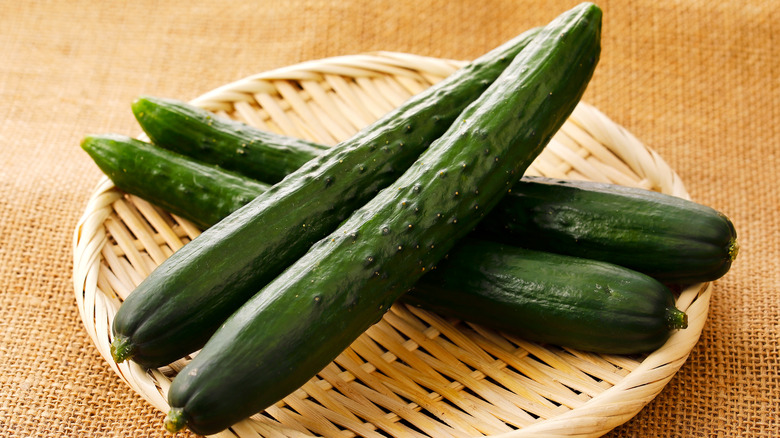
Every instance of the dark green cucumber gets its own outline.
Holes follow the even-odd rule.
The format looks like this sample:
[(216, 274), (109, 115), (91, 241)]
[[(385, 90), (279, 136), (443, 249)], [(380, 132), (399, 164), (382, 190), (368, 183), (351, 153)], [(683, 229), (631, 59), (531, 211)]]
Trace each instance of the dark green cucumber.
[(464, 239), (435, 270), (421, 279), (414, 289), (402, 298), (406, 302), (464, 320), (483, 324), (529, 340), (589, 351), (613, 354), (631, 354), (652, 351), (661, 346), (675, 330), (687, 327), (687, 315), (675, 307), (675, 298), (670, 290), (652, 277), (609, 263), (526, 249), (483, 240)]
[[(246, 174), (255, 175), (258, 180), (275, 184), (329, 147), (304, 140), (276, 135), (248, 127), (243, 123), (220, 117), (188, 105), (180, 105), (175, 101), (157, 98), (147, 98), (141, 97), (132, 104), (133, 113), (152, 142), (167, 149), (192, 156), (200, 161), (218, 165), (226, 169)], [(154, 122), (158, 120), (166, 120), (165, 127)]]
[[(587, 182), (555, 182), (551, 180), (526, 180), (513, 189), (512, 196), (503, 203), (487, 226), (483, 226), (480, 233), (493, 230), (485, 235), (490, 238), (560, 253), (612, 262), (646, 273), (664, 281), (684, 283), (711, 281), (721, 277), (729, 270), (738, 250), (733, 224), (722, 214), (710, 208), (688, 201), (649, 191)], [(172, 142), (181, 131), (214, 132), (210, 135), (230, 138), (230, 132), (219, 132), (223, 129), (235, 130), (240, 124), (209, 124), (215, 115), (180, 101), (147, 97), (139, 100), (146, 116), (138, 119), (146, 131), (167, 132)], [(273, 147), (293, 147), (291, 138), (266, 133), (264, 139)], [(182, 153), (198, 157), (197, 146), (185, 137), (179, 145)], [(301, 159), (317, 157), (323, 151), (307, 147), (294, 152)], [(244, 169), (245, 176), (263, 181), (263, 174)], [(176, 118), (177, 113), (200, 114), (184, 120)], [(240, 144), (225, 142), (229, 151), (240, 149)], [(244, 125), (240, 129), (250, 133), (254, 128)]]
[(639, 271), (666, 283), (689, 283), (715, 280), (727, 272), (738, 251), (735, 227), (725, 215), (709, 207), (680, 198), (646, 190), (599, 183), (528, 178), (514, 186), (512, 202), (504, 202), (480, 226), (476, 234), (515, 245), (614, 263)]
[[(556, 255), (470, 238), (456, 246), (436, 269), (421, 279), (402, 300), (471, 322), (476, 322), (533, 340), (586, 350), (615, 354), (635, 353), (656, 349), (674, 329), (683, 328), (684, 314), (675, 308), (670, 291), (657, 281), (617, 265), (560, 255)], [(254, 181), (244, 176), (237, 177), (215, 166), (195, 164), (191, 170), (193, 159), (166, 151), (146, 154), (146, 149), (154, 146), (121, 136), (87, 137), (82, 144), (108, 175), (118, 174), (117, 186), (139, 195), (156, 204), (168, 203), (186, 214), (195, 212), (198, 217), (220, 208), (221, 199), (239, 197)], [(519, 192), (513, 189), (492, 212), (497, 210)], [(534, 182), (518, 183), (515, 187), (540, 184), (550, 180), (533, 178)], [(155, 175), (167, 170), (169, 177), (158, 182)], [(258, 186), (253, 189), (258, 195), (268, 189)]]
[(209, 227), (269, 189), (270, 185), (194, 161), (190, 158), (129, 137), (113, 134), (86, 136), (80, 145), (91, 157), (98, 166), (118, 187), (126, 192), (148, 200), (172, 213), (185, 217), (201, 227)]
[(312, 246), (310, 250), (232, 315), (189, 364), (182, 369), (169, 388), (168, 401), (172, 408), (166, 419), (166, 428), (173, 432), (186, 426), (196, 433), (213, 434), (281, 399), (316, 374), (371, 325), (378, 321), (391, 304), (439, 261), (461, 236), (466, 235), (515, 183), (576, 106), (590, 78), (600, 53), (600, 10), (592, 4), (583, 4), (554, 20), (520, 53), (506, 70), (399, 179), (350, 216), (337, 230)]
[(311, 245), (333, 230), (356, 209), (400, 176), (433, 141), (445, 132), (463, 109), (486, 89), (538, 31), (530, 31), (497, 48), (416, 96), (349, 139), (307, 163), (270, 189), (207, 230), (160, 265), (129, 296), (118, 311), (113, 322), (112, 354), (117, 362), (130, 358), (145, 367), (159, 367), (199, 349), (225, 319), (258, 290), (308, 250)]

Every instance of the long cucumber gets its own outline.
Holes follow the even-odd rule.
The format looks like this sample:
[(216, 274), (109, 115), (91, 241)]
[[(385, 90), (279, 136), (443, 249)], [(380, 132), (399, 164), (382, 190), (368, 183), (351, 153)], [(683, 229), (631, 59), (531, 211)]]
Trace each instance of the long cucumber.
[[(691, 283), (717, 280), (728, 272), (738, 253), (737, 234), (731, 221), (720, 212), (697, 203), (647, 190), (598, 183), (525, 178), (478, 231), (482, 237), (557, 253), (615, 263), (644, 273), (666, 282)], [(133, 108), (143, 129), (148, 133), (155, 133), (161, 147), (171, 148), (198, 159), (203, 159), (202, 149), (208, 149), (210, 162), (221, 162), (221, 149), (228, 155), (242, 148), (241, 143), (228, 141), (235, 129), (247, 133), (259, 130), (236, 122), (212, 123), (220, 117), (181, 101), (146, 96), (135, 100)], [(266, 149), (293, 149), (296, 159), (314, 158), (323, 153), (325, 146), (318, 150), (309, 146), (297, 149), (289, 137), (263, 132)], [(220, 151), (206, 147), (210, 141), (194, 142), (189, 131), (220, 139)], [(262, 174), (244, 166), (239, 172), (251, 178), (266, 182)], [(261, 158), (265, 152), (259, 148), (251, 154)]]
[[(704, 205), (672, 196), (642, 189), (585, 181), (569, 181), (527, 176), (513, 186), (512, 190), (476, 229), (474, 237), (550, 252), (603, 261), (630, 268), (667, 283), (690, 283), (716, 280), (727, 273), (738, 254), (737, 234), (733, 224), (724, 214)], [(266, 191), (269, 187), (248, 177), (230, 172), (127, 137), (108, 135), (86, 137), (81, 144), (104, 172), (121, 188), (204, 226), (209, 226), (250, 200)]]
[(112, 354), (117, 363), (130, 358), (145, 367), (160, 367), (199, 349), (223, 321), (258, 290), (309, 249), (311, 245), (333, 230), (356, 209), (398, 178), (434, 140), (444, 133), (463, 109), (482, 93), (538, 32), (534, 30), (525, 33), (488, 53), (416, 96), (351, 138), (305, 164), (270, 189), (207, 230), (160, 265), (130, 294), (117, 313), (113, 323)]
[(181, 370), (169, 389), (168, 400), (171, 407), (165, 426), (171, 432), (187, 427), (203, 435), (217, 432), (279, 400), (313, 376), (384, 314), (391, 304), (429, 270), (499, 202), (574, 109), (592, 75), (600, 53), (601, 10), (592, 4), (583, 4), (557, 18), (538, 35), (478, 100), (468, 106), (453, 124), (402, 176), (355, 212), (340, 227), (317, 243), (301, 258), (261, 290), (226, 321), (191, 362)]

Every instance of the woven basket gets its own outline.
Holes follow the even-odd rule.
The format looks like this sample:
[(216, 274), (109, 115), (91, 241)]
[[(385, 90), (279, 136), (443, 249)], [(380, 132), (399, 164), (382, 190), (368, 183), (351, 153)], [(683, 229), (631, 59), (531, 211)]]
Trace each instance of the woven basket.
[[(380, 436), (443, 437), (601, 436), (634, 416), (659, 393), (685, 361), (699, 337), (707, 315), (711, 291), (710, 284), (696, 284), (681, 292), (676, 305), (689, 314), (689, 327), (674, 334), (665, 345), (650, 355), (632, 356), (599, 355), (533, 343), (471, 324), (398, 304), (315, 377), (279, 403), (218, 435), (226, 437)], [(313, 61), (253, 76), (208, 92), (192, 102), (199, 106), (267, 130), (333, 145), (346, 138), (412, 96), (453, 72), (464, 63), (397, 53), (383, 52)], [(114, 364), (109, 352), (112, 319), (125, 298), (157, 265), (201, 232), (195, 226), (136, 197), (122, 193), (105, 177), (96, 188), (74, 234), (74, 286), (81, 319), (99, 352), (118, 375), (155, 407), (167, 412), (166, 394), (171, 381), (189, 358), (156, 370), (146, 371), (133, 363)], [(659, 156), (591, 106), (581, 104), (526, 174), (563, 178), (596, 180), (655, 190), (685, 198), (689, 197), (677, 175)]]

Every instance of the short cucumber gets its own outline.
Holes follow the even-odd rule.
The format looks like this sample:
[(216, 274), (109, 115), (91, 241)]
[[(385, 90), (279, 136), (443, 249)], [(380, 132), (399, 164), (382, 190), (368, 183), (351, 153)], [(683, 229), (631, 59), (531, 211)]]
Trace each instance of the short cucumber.
[(356, 209), (400, 176), (433, 141), (444, 133), (464, 108), (480, 95), (538, 32), (534, 30), (523, 34), (483, 56), (406, 102), (354, 136), (307, 163), (270, 189), (207, 230), (158, 266), (128, 297), (118, 311), (113, 322), (112, 356), (119, 362), (131, 358), (144, 367), (160, 367), (199, 349), (223, 321), (258, 290), (309, 249), (312, 244), (333, 230)]
[(614, 263), (639, 271), (666, 283), (691, 283), (715, 280), (727, 272), (738, 253), (737, 236), (733, 224), (725, 215), (709, 207), (680, 198), (642, 189), (600, 183), (528, 178), (514, 186), (512, 202), (503, 202), (480, 226), (477, 234), (515, 245)]
[(422, 278), (412, 291), (401, 298), (406, 302), (471, 322), (480, 323), (530, 340), (588, 351), (613, 354), (631, 354), (652, 351), (661, 346), (675, 330), (687, 327), (687, 315), (675, 307), (675, 297), (668, 288), (649, 276), (609, 263), (532, 250), (475, 239), (464, 239), (434, 271)]
[(169, 389), (168, 400), (172, 408), (166, 419), (166, 428), (173, 432), (186, 426), (203, 435), (217, 432), (279, 400), (312, 377), (385, 313), (389, 306), (447, 253), (459, 238), (467, 234), (519, 178), (572, 111), (584, 91), (599, 57), (601, 12), (595, 5), (583, 4), (557, 18), (541, 32), (479, 99), (465, 109), (449, 130), (436, 140), (400, 178), (351, 215), (338, 229), (317, 243), (301, 258), (259, 292), (226, 321), (191, 362), (180, 371)]
[(209, 227), (269, 189), (269, 185), (248, 178), (242, 175), (229, 172), (195, 161), (190, 158), (129, 137), (115, 134), (86, 136), (80, 146), (87, 152), (102, 171), (122, 190), (150, 201), (172, 213), (186, 218), (203, 228)]
[[(304, 140), (276, 135), (248, 127), (242, 123), (221, 117), (216, 117), (212, 114), (189, 105), (182, 105), (172, 100), (142, 97), (133, 102), (132, 109), (135, 116), (152, 142), (167, 149), (192, 156), (200, 161), (218, 165), (226, 169), (246, 174), (255, 175), (257, 179), (269, 183), (276, 183), (328, 148), (322, 145)], [(165, 126), (155, 123), (158, 120), (166, 120)]]

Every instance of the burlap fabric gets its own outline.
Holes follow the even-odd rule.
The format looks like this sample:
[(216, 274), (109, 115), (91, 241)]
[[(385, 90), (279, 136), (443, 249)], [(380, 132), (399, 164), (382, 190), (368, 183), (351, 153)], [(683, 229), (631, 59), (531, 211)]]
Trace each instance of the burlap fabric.
[[(189, 99), (217, 86), (257, 72), (312, 59), (377, 50), (388, 50), (468, 60), (530, 27), (545, 23), (577, 1), (368, 1), (153, 2), (144, 0), (131, 2), (0, 2), (0, 287), (0, 437), (162, 436), (161, 415), (123, 385), (96, 353), (78, 318), (71, 285), (73, 228), (100, 173), (78, 144), (83, 135), (100, 132), (139, 133), (128, 105), (140, 93)], [(727, 213), (738, 229), (742, 251), (730, 274), (717, 282), (707, 327), (689, 359), (665, 390), (635, 418), (611, 433), (616, 437), (777, 436), (780, 401), (778, 347), (780, 258), (778, 173), (780, 169), (780, 4), (776, 1), (633, 0), (600, 2), (605, 12), (602, 60), (585, 98), (657, 151), (678, 171), (694, 199)]]

